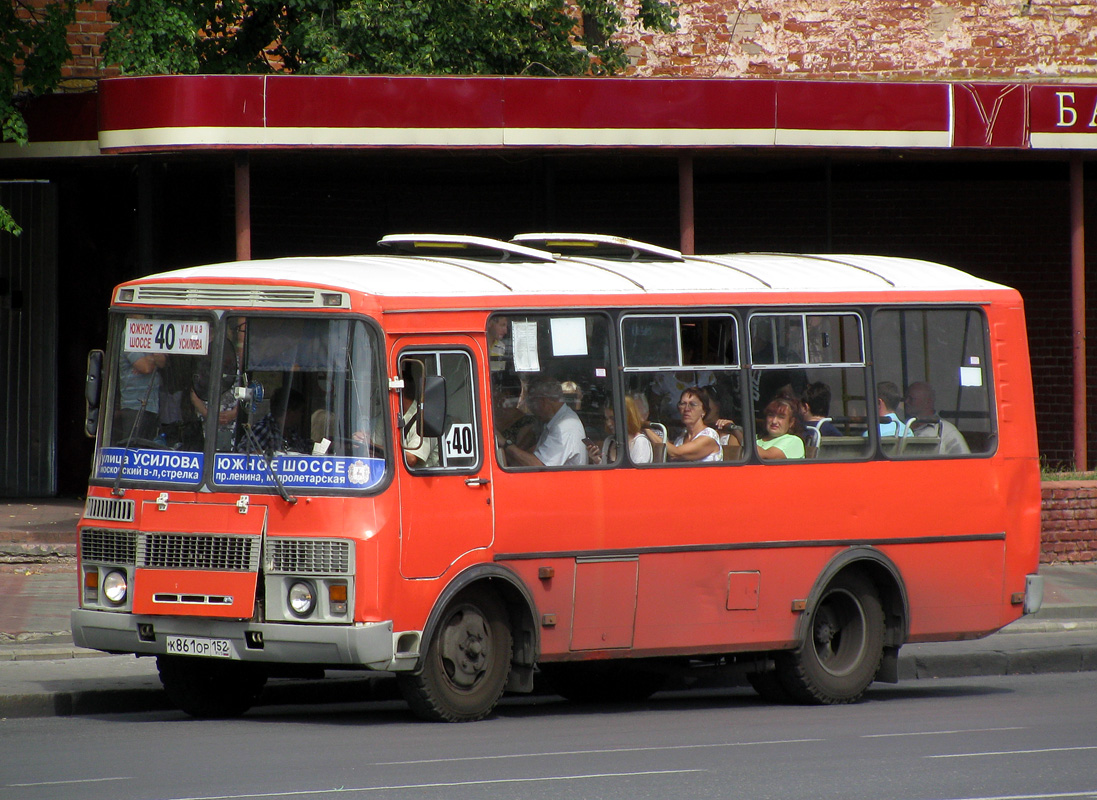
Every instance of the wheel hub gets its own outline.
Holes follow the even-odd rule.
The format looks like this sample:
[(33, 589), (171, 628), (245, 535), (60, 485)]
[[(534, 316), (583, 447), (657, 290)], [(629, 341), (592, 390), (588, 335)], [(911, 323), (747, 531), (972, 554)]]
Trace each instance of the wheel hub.
[(447, 675), (455, 685), (464, 688), (472, 688), (482, 677), (490, 660), (491, 646), (489, 630), (484, 617), (475, 610), (461, 609), (452, 617), (441, 640), (441, 659)]

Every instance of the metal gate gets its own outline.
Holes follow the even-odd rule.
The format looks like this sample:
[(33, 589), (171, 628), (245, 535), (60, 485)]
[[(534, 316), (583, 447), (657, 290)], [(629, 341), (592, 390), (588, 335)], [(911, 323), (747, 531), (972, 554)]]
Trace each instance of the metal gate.
[(17, 237), (0, 231), (0, 497), (45, 497), (57, 494), (57, 361), (58, 337), (57, 196), (56, 187), (45, 181), (0, 181), (0, 204), (7, 208), (24, 231)]

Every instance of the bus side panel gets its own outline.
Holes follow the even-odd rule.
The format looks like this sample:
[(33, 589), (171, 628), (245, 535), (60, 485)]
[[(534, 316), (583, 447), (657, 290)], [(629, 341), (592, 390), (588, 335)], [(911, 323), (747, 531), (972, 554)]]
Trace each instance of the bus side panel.
[(903, 576), (910, 610), (909, 642), (979, 637), (999, 629), (1003, 614), (1002, 583), (1006, 542), (1000, 540), (953, 542), (928, 547), (912, 546), (883, 547), (883, 552), (897, 564)]
[[(791, 601), (806, 599), (830, 559), (845, 547), (876, 547), (896, 563), (910, 600), (912, 638), (923, 640), (964, 638), (989, 633), (1020, 615), (1020, 608), (1010, 604), (1010, 594), (1023, 590), (1025, 569), (1004, 576), (1006, 554), (1015, 541), (1026, 550), (1031, 533), (1019, 532), (1018, 509), (1031, 505), (1030, 486), (1015, 501), (1010, 496), (1023, 467), (997, 457), (932, 461), (680, 467), (530, 474), (496, 473), (497, 553), (544, 553), (545, 561), (519, 562), (542, 612), (555, 614), (556, 627), (542, 642), (546, 654), (569, 652), (570, 636), (562, 627), (574, 616), (573, 593), (563, 579), (574, 567), (562, 566), (572, 559), (639, 557), (634, 652), (678, 647), (699, 652), (722, 645), (726, 650), (764, 649), (792, 642), (797, 620)], [(757, 609), (743, 599), (753, 579), (740, 573), (757, 573)], [(557, 565), (550, 585), (538, 580), (534, 565)]]
[(720, 550), (704, 552), (655, 554), (642, 557), (637, 619), (636, 647), (642, 649), (699, 647), (704, 650), (721, 649), (729, 652), (745, 648), (778, 649), (793, 645), (798, 614), (792, 608), (792, 598), (806, 598), (816, 577), (834, 552), (834, 548), (814, 548), (795, 551), (773, 550), (740, 551)]

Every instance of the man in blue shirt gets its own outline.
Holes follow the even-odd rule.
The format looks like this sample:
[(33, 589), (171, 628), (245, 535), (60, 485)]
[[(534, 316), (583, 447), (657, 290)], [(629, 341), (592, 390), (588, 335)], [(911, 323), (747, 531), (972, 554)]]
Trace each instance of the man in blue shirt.
[(895, 383), (888, 381), (882, 381), (877, 384), (877, 400), (879, 420), (879, 431), (881, 437), (903, 437), (908, 435), (905, 424), (901, 421), (897, 413), (899, 404), (903, 399), (903, 394)]

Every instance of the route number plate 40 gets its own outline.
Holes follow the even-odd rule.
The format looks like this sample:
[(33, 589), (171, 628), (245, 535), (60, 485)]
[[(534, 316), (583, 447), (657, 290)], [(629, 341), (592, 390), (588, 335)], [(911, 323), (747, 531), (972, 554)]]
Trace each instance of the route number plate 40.
[(232, 658), (232, 652), (229, 640), (198, 637), (170, 636), (166, 638), (166, 653), (170, 655), (186, 655), (225, 658)]

